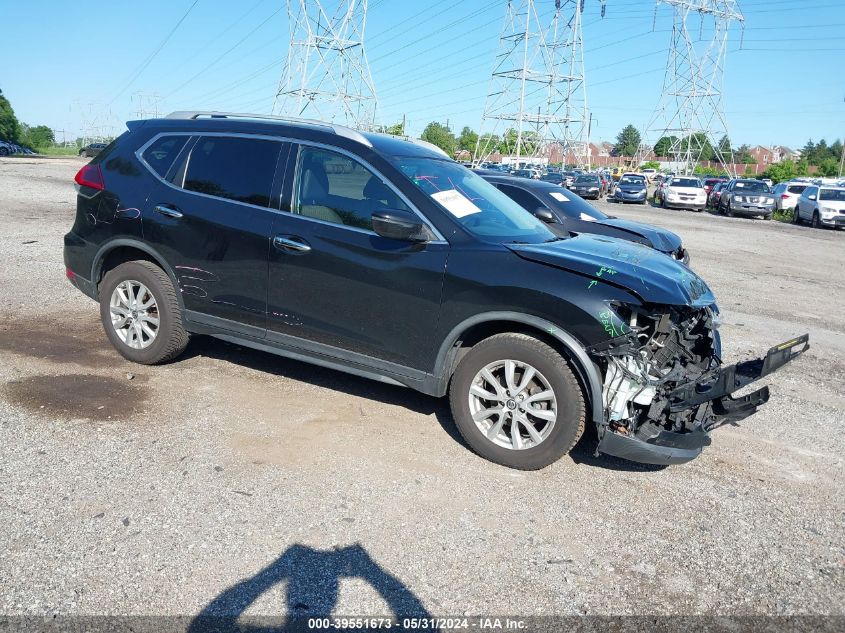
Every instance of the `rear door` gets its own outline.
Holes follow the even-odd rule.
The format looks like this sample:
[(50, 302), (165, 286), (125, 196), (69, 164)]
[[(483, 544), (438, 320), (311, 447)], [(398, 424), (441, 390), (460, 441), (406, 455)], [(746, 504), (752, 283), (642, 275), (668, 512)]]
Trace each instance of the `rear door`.
[[(343, 151), (304, 144), (292, 151), (285, 190), (283, 208), (291, 212), (278, 214), (272, 233), (268, 298), (268, 339), (308, 347), (313, 352), (369, 363), (375, 360), (425, 371), (425, 359), (430, 358), (432, 341), (436, 330), (449, 244), (441, 238), (422, 244), (382, 238), (372, 230), (372, 211), (392, 209), (414, 212), (409, 202), (388, 180), (358, 158)], [(404, 371), (392, 365), (392, 371)]]
[[(189, 319), (260, 337), (264, 337), (266, 324), (267, 270), (270, 232), (278, 204), (278, 185), (275, 180), (278, 164), (286, 159), (290, 144), (271, 138), (247, 135), (201, 134), (187, 140), (179, 158), (163, 177), (159, 178), (142, 212), (144, 239), (164, 257), (176, 275)], [(171, 134), (152, 139), (147, 149), (154, 148), (156, 143), (172, 143)]]

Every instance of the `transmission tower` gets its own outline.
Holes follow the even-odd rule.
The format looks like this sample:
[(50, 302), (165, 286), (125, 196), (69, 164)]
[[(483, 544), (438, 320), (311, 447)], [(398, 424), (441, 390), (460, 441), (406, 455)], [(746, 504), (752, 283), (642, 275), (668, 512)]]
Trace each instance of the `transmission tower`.
[(135, 106), (134, 115), (136, 119), (159, 118), (161, 115), (159, 107), (162, 97), (157, 93), (135, 92), (132, 96), (132, 101)]
[(729, 29), (735, 23), (743, 24), (744, 18), (735, 0), (657, 0), (655, 16), (660, 5), (669, 5), (673, 11), (672, 36), (661, 98), (646, 131), (647, 137), (669, 138), (667, 155), (674, 161), (674, 170), (687, 174), (692, 172), (708, 145), (714, 150), (716, 161), (727, 171), (735, 176), (733, 153), (730, 147), (721, 147), (721, 138), (728, 138), (728, 128), (722, 102), (722, 89)]
[[(485, 160), (496, 150), (497, 138), (501, 136), (507, 149), (516, 159), (525, 158), (529, 161), (549, 151), (556, 144), (564, 156), (576, 156), (579, 163), (588, 162), (588, 114), (584, 67), (582, 23), (585, 0), (508, 0), (489, 91), (482, 119), (475, 157), (476, 163)], [(600, 0), (602, 18), (605, 13), (605, 0)]]
[(368, 0), (287, 0), (290, 35), (289, 52), (273, 109), (275, 113), (341, 123), (357, 128), (369, 129), (375, 126), (377, 99), (364, 48), (364, 34)]

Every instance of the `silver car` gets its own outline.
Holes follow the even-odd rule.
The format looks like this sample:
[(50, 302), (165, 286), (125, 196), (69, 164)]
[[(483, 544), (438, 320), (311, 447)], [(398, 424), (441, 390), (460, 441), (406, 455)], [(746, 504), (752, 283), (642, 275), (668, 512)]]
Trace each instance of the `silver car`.
[(775, 202), (777, 210), (782, 211), (786, 209), (794, 209), (800, 196), (808, 186), (808, 183), (784, 182), (775, 186), (773, 192), (775, 196)]
[(799, 224), (805, 221), (809, 221), (814, 228), (826, 226), (841, 228), (845, 228), (845, 187), (809, 185), (799, 197), (795, 208), (794, 221)]

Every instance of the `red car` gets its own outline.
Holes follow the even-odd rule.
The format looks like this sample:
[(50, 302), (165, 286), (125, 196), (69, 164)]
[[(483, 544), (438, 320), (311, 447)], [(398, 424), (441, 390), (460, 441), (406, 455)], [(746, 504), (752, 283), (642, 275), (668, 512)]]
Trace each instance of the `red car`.
[[(707, 194), (708, 205), (714, 208), (718, 206), (720, 200), (722, 188), (726, 185), (728, 181), (722, 180), (717, 180), (711, 187)], [(705, 191), (707, 191), (707, 187), (705, 183)]]
[(714, 187), (718, 183), (723, 183), (728, 181), (724, 178), (708, 178), (704, 180), (703, 185), (706, 194), (709, 196)]

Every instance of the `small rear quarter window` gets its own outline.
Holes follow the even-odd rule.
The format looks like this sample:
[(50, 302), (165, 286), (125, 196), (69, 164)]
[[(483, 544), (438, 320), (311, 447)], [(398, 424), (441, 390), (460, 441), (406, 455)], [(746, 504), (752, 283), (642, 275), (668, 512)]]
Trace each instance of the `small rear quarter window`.
[(160, 177), (164, 178), (172, 165), (176, 157), (184, 146), (189, 137), (187, 136), (162, 136), (156, 140), (144, 151), (142, 155), (145, 161)]

